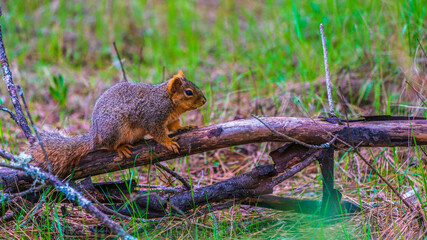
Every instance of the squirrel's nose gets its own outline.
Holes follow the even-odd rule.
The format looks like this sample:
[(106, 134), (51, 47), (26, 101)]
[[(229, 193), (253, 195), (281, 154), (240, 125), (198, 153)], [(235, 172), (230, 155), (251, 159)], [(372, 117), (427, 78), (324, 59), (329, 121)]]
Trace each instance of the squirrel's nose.
[(204, 95), (203, 97), (203, 100), (202, 101), (204, 105), (207, 101), (206, 97)]

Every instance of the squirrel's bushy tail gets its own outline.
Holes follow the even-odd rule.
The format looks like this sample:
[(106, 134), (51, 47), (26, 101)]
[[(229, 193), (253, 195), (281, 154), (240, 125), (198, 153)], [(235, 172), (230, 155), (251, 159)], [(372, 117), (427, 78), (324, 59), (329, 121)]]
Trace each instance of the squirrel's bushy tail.
[[(59, 132), (43, 132), (41, 135), (41, 139), (45, 150), (50, 161), (53, 174), (65, 177), (71, 173), (75, 166), (79, 164), (81, 157), (87, 154), (91, 148), (90, 138), (88, 134), (81, 135), (73, 137), (69, 137), (64, 135)], [(32, 155), (34, 160), (33, 164), (47, 171), (48, 169), (44, 154), (37, 140), (35, 140), (29, 144), (28, 150), (28, 154)]]

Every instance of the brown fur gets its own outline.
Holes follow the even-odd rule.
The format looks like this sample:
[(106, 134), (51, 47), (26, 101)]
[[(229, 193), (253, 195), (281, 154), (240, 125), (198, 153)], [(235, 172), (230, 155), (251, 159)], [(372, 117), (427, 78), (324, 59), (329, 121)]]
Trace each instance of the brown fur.
[[(179, 145), (168, 136), (168, 131), (174, 131), (190, 128), (181, 126), (179, 116), (184, 112), (195, 109), (203, 105), (207, 101), (201, 90), (185, 78), (184, 73), (180, 72), (167, 82), (156, 85), (122, 82), (111, 87), (98, 98), (92, 113), (92, 121), (89, 133), (75, 137), (67, 137), (57, 132), (48, 132), (42, 133), (42, 140), (51, 163), (53, 172), (62, 176), (68, 175), (79, 162), (82, 156), (95, 149), (105, 149), (118, 152), (120, 157), (130, 157), (129, 145), (141, 139), (148, 134), (171, 151), (178, 152)], [(28, 151), (34, 158), (38, 165), (46, 169), (44, 157), (38, 142), (30, 143)], [(193, 95), (187, 95), (185, 91), (190, 91)]]

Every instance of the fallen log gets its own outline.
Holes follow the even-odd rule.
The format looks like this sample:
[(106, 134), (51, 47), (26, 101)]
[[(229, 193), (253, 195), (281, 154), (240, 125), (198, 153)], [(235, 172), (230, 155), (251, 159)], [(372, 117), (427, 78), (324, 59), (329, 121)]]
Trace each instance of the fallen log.
[[(104, 151), (94, 151), (83, 157), (74, 174), (72, 179), (78, 179), (86, 177), (149, 164), (226, 147), (259, 142), (290, 142), (281, 136), (274, 134), (256, 119), (243, 119), (199, 128), (176, 136), (180, 147), (179, 153), (173, 153), (153, 140), (146, 140), (133, 147), (131, 157), (120, 160), (116, 153)], [(361, 147), (378, 147), (409, 146), (414, 145), (414, 139), (418, 145), (427, 145), (427, 120), (418, 120), (366, 121), (348, 123), (351, 129), (350, 135), (346, 124), (339, 125), (316, 119), (304, 118), (270, 117), (261, 119), (275, 130), (309, 144), (321, 145), (331, 139), (331, 134), (337, 136), (348, 143), (353, 142)]]
[[(290, 142), (279, 135), (273, 133), (259, 121), (253, 118), (234, 121), (203, 127), (179, 134), (174, 134), (180, 146), (180, 153), (172, 153), (152, 139), (142, 141), (133, 146), (130, 158), (119, 159), (116, 153), (102, 150), (94, 151), (83, 157), (76, 169), (72, 178), (79, 179), (87, 177), (149, 164), (226, 147), (251, 143), (266, 142)], [(349, 132), (346, 122), (342, 125), (331, 123), (318, 119), (282, 117), (266, 117), (261, 120), (279, 132), (295, 138), (306, 143), (318, 145), (326, 142), (336, 135), (338, 139), (362, 147), (385, 147), (421, 145), (427, 145), (427, 120), (413, 120), (361, 121), (348, 123), (350, 127)], [(0, 187), (10, 192), (14, 192), (19, 188), (23, 190), (28, 183), (32, 183), (32, 179), (24, 174), (10, 169), (0, 168)], [(340, 145), (340, 141), (336, 142)]]
[[(207, 186), (185, 191), (172, 193), (152, 192), (148, 194), (147, 190), (143, 190), (138, 193), (131, 194), (136, 197), (126, 197), (127, 201), (120, 204), (114, 204), (110, 207), (122, 215), (131, 216), (138, 216), (144, 218), (157, 218), (166, 216), (172, 214), (184, 214), (189, 211), (208, 204), (215, 204), (228, 199), (234, 200), (238, 201), (249, 197), (256, 198), (262, 195), (271, 194), (275, 185), (291, 177), (316, 160), (322, 162), (330, 157), (331, 149), (322, 149), (318, 150), (308, 149), (301, 151), (302, 149), (290, 147), (287, 150), (299, 154), (295, 161), (290, 162), (286, 157), (275, 160), (281, 162), (282, 167), (287, 161), (289, 165), (284, 173), (280, 175), (281, 171), (277, 171), (277, 164), (273, 164), (261, 165), (244, 174)], [(83, 185), (85, 190), (89, 189), (92, 195), (101, 195), (95, 186), (100, 184), (91, 184), (90, 179), (86, 179)], [(280, 205), (285, 205), (288, 200), (280, 198), (280, 204), (271, 205), (275, 209), (279, 208), (288, 209)], [(317, 202), (311, 201), (305, 205), (310, 204), (314, 206), (309, 209), (318, 207)], [(114, 196), (114, 190), (111, 195), (108, 190), (104, 190), (103, 194), (110, 196)], [(296, 206), (296, 202), (290, 199), (291, 206)], [(272, 201), (265, 200), (263, 206), (270, 207), (266, 203)], [(107, 203), (114, 202), (114, 199), (108, 199)], [(102, 195), (100, 199), (106, 201)], [(253, 200), (251, 204), (257, 204)], [(287, 151), (284, 155), (289, 155)], [(309, 154), (304, 153), (309, 151)], [(114, 185), (110, 183), (107, 185)], [(115, 192), (121, 192), (116, 190)]]

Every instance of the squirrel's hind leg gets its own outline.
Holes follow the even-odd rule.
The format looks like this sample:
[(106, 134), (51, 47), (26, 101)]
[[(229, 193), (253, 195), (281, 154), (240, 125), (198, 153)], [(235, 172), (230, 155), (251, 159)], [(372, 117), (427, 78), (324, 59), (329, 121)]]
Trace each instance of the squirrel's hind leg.
[(92, 143), (93, 149), (99, 148), (100, 149), (104, 149), (112, 152), (116, 152), (121, 160), (125, 157), (131, 157), (131, 152), (128, 148), (132, 148), (128, 139), (124, 138), (120, 131), (116, 127), (109, 128), (105, 127), (107, 128), (103, 128), (103, 131), (98, 131), (96, 135), (93, 136), (93, 141)]

